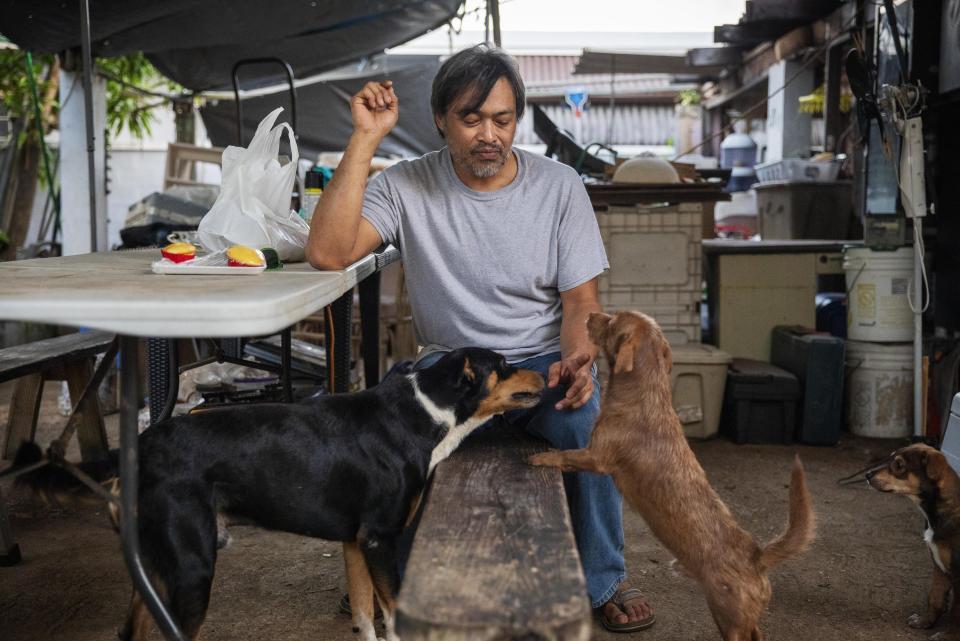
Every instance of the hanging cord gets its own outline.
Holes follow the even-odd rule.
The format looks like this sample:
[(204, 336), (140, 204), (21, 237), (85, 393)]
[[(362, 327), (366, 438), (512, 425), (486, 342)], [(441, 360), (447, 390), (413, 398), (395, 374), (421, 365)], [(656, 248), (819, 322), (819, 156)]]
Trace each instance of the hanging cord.
[(923, 286), (923, 293), (920, 300), (923, 301), (921, 309), (917, 310), (914, 305), (913, 298), (913, 281), (912, 277), (908, 282), (907, 289), (907, 296), (909, 307), (914, 314), (923, 313), (927, 311), (930, 301), (929, 285), (925, 265), (925, 247), (922, 229), (922, 217), (913, 217), (916, 250), (918, 254), (917, 258), (920, 266)]

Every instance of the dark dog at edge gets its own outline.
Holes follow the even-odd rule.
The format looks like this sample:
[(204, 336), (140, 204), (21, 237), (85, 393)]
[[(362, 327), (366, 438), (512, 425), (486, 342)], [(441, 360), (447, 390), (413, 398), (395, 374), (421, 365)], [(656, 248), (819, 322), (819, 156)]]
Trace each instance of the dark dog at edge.
[(611, 475), (629, 505), (641, 514), (659, 541), (674, 554), (681, 570), (698, 581), (706, 596), (711, 613), (725, 641), (763, 641), (758, 621), (772, 593), (766, 570), (803, 551), (814, 537), (814, 515), (799, 458), (794, 462), (789, 493), (789, 523), (782, 536), (762, 547), (736, 523), (730, 511), (713, 489), (688, 444), (672, 404), (671, 378), (672, 356), (668, 342), (653, 318), (636, 312), (620, 312), (612, 316), (593, 312), (588, 319), (589, 336), (609, 361), (611, 373), (601, 401), (601, 409), (587, 449), (539, 453), (530, 458), (532, 464), (559, 467), (566, 471), (589, 471)]
[(928, 595), (926, 611), (922, 614), (914, 613), (906, 620), (910, 627), (925, 629), (932, 628), (946, 611), (951, 587), (953, 593), (949, 616), (945, 630), (928, 638), (932, 641), (960, 641), (960, 557), (960, 479), (950, 466), (943, 454), (930, 446), (918, 443), (895, 451), (889, 458), (866, 473), (867, 480), (870, 486), (880, 491), (905, 495), (918, 506), (927, 521), (924, 540), (929, 549), (934, 566), (931, 586)]
[[(138, 509), (142, 554), (149, 576), (187, 638), (196, 640), (207, 611), (218, 548), (225, 538), (217, 524), (221, 514), (238, 516), (263, 527), (345, 543), (348, 590), (354, 614), (354, 627), (364, 641), (377, 641), (372, 622), (374, 593), (384, 613), (388, 641), (394, 641), (394, 603), (399, 586), (395, 541), (416, 505), (430, 473), (471, 432), (494, 415), (538, 404), (545, 382), (536, 372), (514, 368), (499, 354), (474, 347), (451, 351), (430, 368), (390, 377), (368, 391), (319, 397), (299, 404), (263, 404), (211, 410), (173, 418), (147, 429), (139, 438), (140, 463)], [(79, 483), (60, 468), (46, 466), (17, 479), (48, 498), (76, 497)], [(145, 641), (153, 620), (135, 589), (125, 626), (120, 633), (122, 641)]]

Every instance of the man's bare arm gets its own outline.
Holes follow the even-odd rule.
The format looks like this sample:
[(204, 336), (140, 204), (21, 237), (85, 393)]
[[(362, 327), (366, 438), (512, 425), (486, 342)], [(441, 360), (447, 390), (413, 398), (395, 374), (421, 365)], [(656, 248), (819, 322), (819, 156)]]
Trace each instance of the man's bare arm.
[(375, 249), (382, 241), (376, 229), (361, 216), (363, 197), (372, 158), (381, 141), (398, 121), (398, 101), (390, 81), (380, 83), (370, 82), (350, 100), (354, 129), (340, 163), (331, 181), (327, 186), (313, 214), (306, 252), (307, 260), (317, 269), (342, 269)]

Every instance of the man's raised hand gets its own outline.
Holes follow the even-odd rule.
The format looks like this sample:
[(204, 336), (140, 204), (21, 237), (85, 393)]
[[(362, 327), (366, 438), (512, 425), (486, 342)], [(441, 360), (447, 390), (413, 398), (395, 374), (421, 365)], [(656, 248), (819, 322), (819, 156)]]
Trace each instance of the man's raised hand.
[(381, 82), (368, 82), (351, 100), (351, 111), (355, 133), (370, 136), (375, 136), (380, 139), (387, 135), (397, 122), (398, 118), (398, 99), (394, 91), (392, 80)]

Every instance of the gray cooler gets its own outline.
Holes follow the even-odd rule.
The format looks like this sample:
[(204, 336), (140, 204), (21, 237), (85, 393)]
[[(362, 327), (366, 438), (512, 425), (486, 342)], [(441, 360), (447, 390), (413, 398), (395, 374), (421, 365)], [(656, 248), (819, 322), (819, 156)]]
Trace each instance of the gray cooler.
[(941, 445), (941, 450), (945, 455), (952, 468), (960, 475), (960, 392), (954, 396), (951, 407), (950, 415)]

